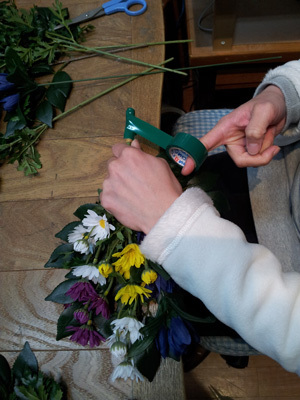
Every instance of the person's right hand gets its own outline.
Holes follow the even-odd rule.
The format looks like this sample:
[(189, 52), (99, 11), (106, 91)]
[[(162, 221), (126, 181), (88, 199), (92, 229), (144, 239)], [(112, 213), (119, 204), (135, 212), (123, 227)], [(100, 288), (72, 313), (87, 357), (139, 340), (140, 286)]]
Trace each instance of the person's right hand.
[[(279, 151), (279, 147), (273, 144), (275, 136), (279, 134), (284, 126), (286, 117), (286, 108), (284, 95), (280, 89), (274, 85), (270, 85), (254, 98), (243, 104), (219, 120), (213, 129), (200, 139), (201, 141), (209, 151), (221, 145), (226, 145), (227, 151), (238, 167), (255, 167), (268, 164)], [(194, 168), (194, 164), (192, 160), (188, 159), (182, 171), (183, 175), (188, 175)]]

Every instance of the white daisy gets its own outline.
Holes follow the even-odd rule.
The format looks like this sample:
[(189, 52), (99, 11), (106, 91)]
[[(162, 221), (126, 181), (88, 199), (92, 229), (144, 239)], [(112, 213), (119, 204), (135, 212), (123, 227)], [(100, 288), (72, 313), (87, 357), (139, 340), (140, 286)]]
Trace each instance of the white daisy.
[(135, 367), (133, 363), (134, 362), (123, 361), (115, 368), (111, 376), (112, 381), (114, 381), (119, 378), (123, 378), (125, 381), (129, 378), (132, 380), (136, 379), (136, 382), (145, 380), (144, 379), (143, 377), (140, 373)]
[(110, 230), (115, 230), (114, 226), (108, 223), (106, 215), (101, 216), (96, 213), (92, 210), (88, 210), (87, 213), (88, 213), (82, 221), (82, 223), (88, 230), (97, 242), (97, 240), (102, 240), (110, 236)]
[(81, 240), (80, 241), (74, 242), (73, 245), (74, 250), (81, 253), (82, 254), (89, 254), (90, 250), (89, 247), (88, 242)]
[(118, 340), (114, 342), (110, 349), (110, 350), (113, 355), (114, 356), (118, 358), (122, 358), (123, 359), (127, 352), (127, 347), (125, 343), (119, 340)]
[[(136, 319), (131, 317), (125, 317), (123, 318), (114, 320), (110, 325), (114, 325), (113, 331), (115, 335), (118, 334), (121, 340), (126, 341), (127, 333), (129, 333), (130, 337), (130, 341), (132, 344), (137, 340), (144, 337), (143, 336), (139, 331), (145, 325)], [(113, 340), (112, 336), (110, 340)]]
[(74, 276), (86, 278), (90, 280), (95, 284), (99, 283), (100, 285), (104, 285), (106, 282), (106, 278), (99, 272), (98, 268), (93, 265), (84, 265), (76, 267), (75, 267), (72, 272)]
[(68, 241), (69, 243), (73, 243), (73, 247), (75, 251), (79, 252), (82, 254), (87, 254), (90, 252), (89, 251), (88, 230), (82, 225), (78, 225), (68, 236)]

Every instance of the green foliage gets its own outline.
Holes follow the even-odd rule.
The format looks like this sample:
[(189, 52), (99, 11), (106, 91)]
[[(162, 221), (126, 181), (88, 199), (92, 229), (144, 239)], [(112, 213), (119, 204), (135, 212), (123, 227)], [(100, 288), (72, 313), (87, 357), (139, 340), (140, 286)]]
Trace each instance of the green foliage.
[(0, 355), (0, 395), (1, 400), (62, 400), (64, 396), (61, 386), (51, 377), (47, 376), (38, 369), (38, 363), (36, 358), (30, 347), (28, 342), (26, 342), (23, 349), (18, 356), (13, 365), (12, 370), (4, 356)]
[(46, 301), (51, 301), (56, 303), (65, 304), (69, 304), (73, 302), (72, 298), (65, 294), (78, 280), (74, 279), (70, 279), (62, 282), (54, 289), (50, 295), (45, 298)]
[[(40, 159), (40, 155), (36, 148), (38, 141), (47, 128), (52, 128), (57, 109), (63, 113), (72, 88), (72, 82), (70, 76), (65, 72), (60, 70), (55, 73), (51, 65), (68, 50), (66, 43), (61, 44), (62, 39), (72, 44), (83, 41), (85, 33), (91, 30), (90, 26), (82, 28), (76, 25), (67, 28), (68, 10), (63, 8), (59, 1), (55, 0), (53, 6), (48, 8), (35, 6), (29, 10), (18, 9), (14, 1), (0, 1), (0, 73), (7, 73), (7, 80), (15, 85), (13, 92), (19, 94), (18, 105), (15, 110), (7, 112), (4, 118), (6, 125), (6, 133), (0, 133), (0, 164), (18, 162), (18, 170), (23, 171), (25, 175), (37, 174), (42, 165)], [(53, 75), (53, 79), (46, 79), (50, 83), (42, 84), (35, 81), (36, 77), (47, 76)], [(58, 31), (60, 41), (52, 29), (60, 23), (66, 26)], [(5, 98), (6, 93), (0, 93), (0, 96)]]
[(62, 244), (55, 249), (51, 255), (48, 261), (45, 265), (45, 268), (68, 268), (70, 267), (70, 263), (76, 256), (73, 251), (72, 245), (70, 244)]
[(71, 332), (68, 332), (66, 329), (67, 326), (74, 326), (78, 325), (78, 324), (74, 317), (74, 311), (76, 311), (82, 305), (78, 304), (74, 304), (76, 303), (72, 304), (63, 311), (60, 316), (57, 323), (57, 334), (56, 339), (57, 341), (62, 339), (71, 335)]

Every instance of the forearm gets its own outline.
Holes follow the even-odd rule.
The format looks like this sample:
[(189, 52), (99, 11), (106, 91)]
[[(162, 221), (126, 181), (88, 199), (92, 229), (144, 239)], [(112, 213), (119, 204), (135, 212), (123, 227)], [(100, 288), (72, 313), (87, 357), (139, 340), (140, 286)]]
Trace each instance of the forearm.
[(285, 368), (300, 373), (300, 339), (297, 333), (300, 325), (300, 277), (297, 273), (282, 274), (280, 264), (273, 254), (262, 246), (247, 243), (243, 234), (238, 227), (228, 221), (221, 219), (203, 191), (196, 189), (190, 189), (177, 199), (147, 236), (141, 246), (142, 252), (148, 257), (162, 264), (178, 284), (202, 300), (215, 316), (238, 332), (252, 346), (280, 362)]

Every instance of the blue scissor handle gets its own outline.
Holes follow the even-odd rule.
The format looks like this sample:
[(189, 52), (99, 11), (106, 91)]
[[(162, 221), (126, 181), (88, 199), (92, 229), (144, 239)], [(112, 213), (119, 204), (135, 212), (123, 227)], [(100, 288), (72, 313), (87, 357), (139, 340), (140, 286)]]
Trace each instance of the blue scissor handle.
[[(145, 0), (110, 0), (102, 5), (104, 12), (108, 15), (113, 13), (122, 11), (126, 13), (127, 15), (134, 16), (140, 15), (145, 12), (147, 8), (147, 4)], [(142, 8), (136, 11), (132, 11), (131, 12), (130, 7), (137, 4), (142, 6)]]

